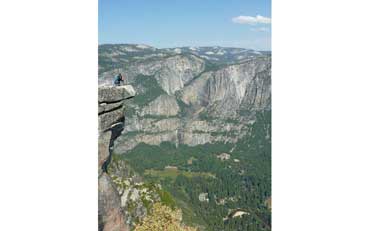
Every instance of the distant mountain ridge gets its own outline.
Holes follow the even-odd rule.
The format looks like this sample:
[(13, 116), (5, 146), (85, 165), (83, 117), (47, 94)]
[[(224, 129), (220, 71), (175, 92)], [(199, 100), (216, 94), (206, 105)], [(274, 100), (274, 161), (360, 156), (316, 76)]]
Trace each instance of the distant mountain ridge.
[(147, 45), (137, 44), (103, 44), (99, 46), (99, 74), (113, 69), (120, 68), (123, 64), (127, 64), (131, 62), (156, 57), (164, 57), (177, 54), (192, 54), (200, 57), (213, 63), (221, 64), (222, 63), (233, 63), (260, 56), (271, 55), (271, 51), (259, 51), (251, 49), (226, 47), (213, 46), (205, 47), (187, 47), (165, 48), (158, 49)]

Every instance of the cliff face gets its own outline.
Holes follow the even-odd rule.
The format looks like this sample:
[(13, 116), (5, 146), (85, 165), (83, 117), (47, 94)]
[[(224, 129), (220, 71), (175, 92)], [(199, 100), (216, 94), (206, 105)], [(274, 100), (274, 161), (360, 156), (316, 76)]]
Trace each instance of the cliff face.
[[(136, 93), (131, 85), (117, 87), (107, 86), (103, 86), (99, 87), (99, 106), (98, 115), (99, 119), (98, 160), (98, 167), (99, 177), (98, 181), (99, 197), (99, 209), (98, 213), (99, 223), (99, 231), (126, 231), (131, 230), (133, 226), (143, 219), (148, 213), (147, 205), (161, 201), (160, 194), (161, 186), (156, 184), (145, 184), (142, 180), (123, 160), (115, 158), (113, 154), (113, 147), (118, 136), (119, 137), (126, 126), (126, 117), (125, 109), (129, 103), (129, 99), (134, 97)], [(155, 107), (151, 108), (147, 110), (152, 110), (157, 113), (161, 113)]]
[(128, 227), (125, 223), (124, 214), (120, 205), (120, 196), (111, 178), (107, 172), (111, 159), (111, 151), (115, 140), (121, 133), (123, 131), (125, 119), (124, 114), (124, 101), (129, 98), (132, 98), (135, 94), (135, 92), (131, 86), (123, 86), (119, 87), (99, 87), (99, 108), (98, 112), (99, 122), (98, 156), (98, 169), (99, 177), (98, 181), (99, 197), (98, 205), (99, 231), (127, 231)]
[(240, 138), (248, 134), (249, 130), (255, 119), (254, 112), (264, 110), (270, 110), (271, 92), (271, 64), (269, 58), (252, 60), (244, 63), (227, 66), (218, 70), (205, 72), (193, 79), (174, 94), (163, 93), (146, 104), (142, 105), (129, 105), (135, 109), (135, 113), (130, 114), (125, 134), (118, 138), (115, 150), (119, 153), (123, 153), (133, 148), (141, 142), (153, 145), (158, 145), (166, 140), (176, 144), (186, 144), (192, 146), (208, 143), (219, 142), (235, 142)]
[[(237, 111), (242, 105), (252, 109), (262, 109), (269, 106), (268, 101), (270, 94), (270, 84), (269, 82), (270, 76), (260, 74), (263, 72), (269, 73), (271, 67), (269, 58), (263, 59), (256, 59), (239, 64), (230, 65), (215, 71), (210, 71), (203, 74), (191, 84), (183, 89), (180, 93), (182, 102), (189, 106), (203, 108), (209, 111), (209, 116), (221, 118), (229, 117), (237, 115)], [(242, 104), (243, 99), (246, 99), (248, 105)]]
[(143, 116), (147, 115), (154, 116), (177, 116), (180, 111), (180, 109), (175, 98), (167, 95), (160, 95), (160, 96), (155, 99), (155, 100), (151, 102), (146, 106), (142, 109), (140, 114)]

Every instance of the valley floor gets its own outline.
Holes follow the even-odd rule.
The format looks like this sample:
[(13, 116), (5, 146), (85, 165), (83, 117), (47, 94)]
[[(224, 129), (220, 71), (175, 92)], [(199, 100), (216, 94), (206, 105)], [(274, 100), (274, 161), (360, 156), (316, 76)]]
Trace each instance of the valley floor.
[(184, 223), (206, 231), (221, 230), (229, 231), (234, 230), (246, 230), (250, 231), (265, 230), (271, 230), (271, 165), (270, 118), (270, 111), (258, 114), (256, 122), (253, 126), (252, 135), (239, 140), (236, 144), (226, 144), (222, 143), (208, 144), (191, 147), (184, 145), (176, 146), (170, 143), (163, 143), (158, 146), (142, 144), (125, 154), (119, 156), (144, 178), (145, 182), (159, 183), (173, 198), (177, 207), (182, 209)]

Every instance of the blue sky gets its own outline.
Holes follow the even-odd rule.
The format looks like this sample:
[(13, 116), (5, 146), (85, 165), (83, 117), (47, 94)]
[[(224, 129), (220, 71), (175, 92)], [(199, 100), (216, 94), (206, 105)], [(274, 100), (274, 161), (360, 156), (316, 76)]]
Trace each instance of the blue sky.
[(183, 46), (221, 46), (250, 48), (260, 50), (271, 50), (271, 4), (270, 0), (99, 0), (99, 44), (114, 43), (127, 43), (146, 44), (159, 48)]

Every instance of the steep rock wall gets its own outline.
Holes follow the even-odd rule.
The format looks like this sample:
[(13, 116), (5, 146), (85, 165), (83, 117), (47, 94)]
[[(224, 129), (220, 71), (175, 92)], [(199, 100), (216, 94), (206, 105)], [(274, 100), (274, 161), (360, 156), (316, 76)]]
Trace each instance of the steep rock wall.
[(144, 106), (134, 106), (135, 112), (131, 115), (124, 132), (118, 139), (114, 148), (116, 153), (124, 153), (132, 149), (140, 143), (156, 145), (166, 141), (176, 144), (185, 144), (191, 146), (199, 145), (207, 143), (222, 142), (235, 143), (242, 137), (249, 134), (250, 128), (255, 121), (254, 113), (258, 111), (270, 110), (271, 96), (271, 57), (263, 57), (240, 63), (226, 66), (212, 71), (208, 71), (203, 73), (172, 95), (162, 94)]
[(120, 203), (120, 197), (116, 188), (111, 178), (107, 173), (107, 169), (111, 159), (111, 152), (115, 139), (120, 135), (124, 128), (125, 117), (124, 116), (124, 100), (131, 98), (135, 95), (134, 89), (128, 85), (129, 86), (111, 87), (99, 87), (98, 112), (99, 127), (98, 150), (98, 171), (99, 175), (98, 182), (99, 199), (98, 204), (99, 207), (98, 214), (99, 231), (129, 231), (128, 227), (125, 223), (124, 213), (121, 208)]

